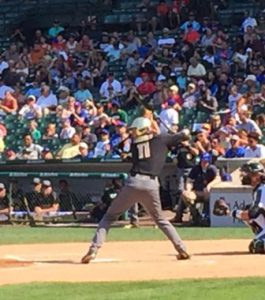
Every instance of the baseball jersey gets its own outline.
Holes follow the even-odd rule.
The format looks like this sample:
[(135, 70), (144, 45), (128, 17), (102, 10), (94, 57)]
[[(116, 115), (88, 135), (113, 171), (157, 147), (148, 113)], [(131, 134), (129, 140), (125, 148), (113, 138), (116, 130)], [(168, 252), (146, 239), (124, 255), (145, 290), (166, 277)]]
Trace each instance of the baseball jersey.
[(163, 134), (155, 136), (149, 140), (144, 140), (140, 142), (133, 142), (132, 147), (132, 161), (133, 165), (131, 170), (131, 174), (141, 174), (148, 175), (157, 176), (161, 173), (169, 147), (177, 146), (184, 136), (183, 132), (177, 134), (171, 135), (167, 134)]
[(253, 201), (252, 206), (256, 206), (260, 208), (263, 213), (261, 213), (255, 218), (250, 220), (249, 223), (252, 224), (254, 223), (258, 225), (259, 229), (258, 232), (260, 232), (265, 229), (265, 183), (261, 184), (254, 190), (253, 197), (254, 200)]
[(59, 202), (59, 201), (55, 192), (53, 192), (49, 195), (44, 196), (46, 195), (41, 194), (39, 199), (35, 198), (35, 200), (40, 201), (38, 202), (33, 204), (34, 207), (38, 206), (42, 208), (42, 209), (46, 209), (51, 207), (55, 204), (58, 204)]
[(9, 207), (9, 201), (7, 196), (5, 196), (5, 197), (0, 199), (0, 210), (3, 210)]

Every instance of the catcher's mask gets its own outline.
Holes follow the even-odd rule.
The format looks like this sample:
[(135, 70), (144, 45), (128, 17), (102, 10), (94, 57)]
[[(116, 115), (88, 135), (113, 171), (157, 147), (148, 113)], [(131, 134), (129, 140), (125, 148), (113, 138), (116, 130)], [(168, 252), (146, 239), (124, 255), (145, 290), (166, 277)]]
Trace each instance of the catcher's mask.
[(243, 185), (251, 185), (252, 181), (253, 175), (260, 175), (260, 182), (264, 181), (265, 179), (264, 167), (263, 166), (261, 163), (253, 162), (252, 163), (248, 163), (243, 165), (240, 170), (241, 172), (241, 181)]

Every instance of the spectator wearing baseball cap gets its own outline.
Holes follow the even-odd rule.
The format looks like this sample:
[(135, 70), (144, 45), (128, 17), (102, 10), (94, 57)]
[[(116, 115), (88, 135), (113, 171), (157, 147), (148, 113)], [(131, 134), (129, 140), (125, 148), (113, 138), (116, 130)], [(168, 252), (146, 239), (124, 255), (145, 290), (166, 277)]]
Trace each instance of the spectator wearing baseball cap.
[(120, 103), (117, 99), (113, 99), (111, 103), (111, 115), (112, 121), (119, 120), (125, 123), (128, 123), (128, 114), (124, 110), (119, 107), (121, 107)]
[(130, 152), (131, 148), (131, 140), (127, 131), (127, 124), (119, 120), (117, 120), (116, 124), (115, 122), (116, 127), (115, 134), (112, 135), (110, 142), (111, 146), (112, 158), (119, 158), (126, 159), (128, 156)]
[(180, 106), (182, 106), (183, 102), (183, 101), (179, 93), (179, 89), (177, 85), (173, 85), (169, 87), (169, 99), (167, 100), (171, 99), (175, 100), (176, 103)]
[(104, 157), (109, 153), (111, 149), (110, 142), (109, 131), (106, 129), (102, 129), (100, 133), (100, 139), (97, 143), (94, 152), (94, 158), (100, 158)]
[(191, 214), (194, 223), (198, 225), (201, 222), (202, 218), (196, 207), (196, 203), (203, 203), (203, 213), (209, 216), (209, 205), (210, 191), (211, 187), (220, 181), (218, 174), (217, 168), (211, 164), (212, 156), (206, 152), (200, 155), (200, 162), (192, 168), (189, 174), (187, 179), (186, 188), (183, 192), (180, 199), (176, 213), (175, 221), (182, 221), (183, 211), (187, 205), (190, 209)]
[(60, 86), (58, 90), (58, 104), (64, 106), (66, 105), (70, 95), (70, 89), (68, 87), (64, 86)]
[(167, 107), (160, 112), (159, 119), (161, 120), (160, 127), (160, 132), (163, 133), (168, 133), (169, 130), (174, 130), (172, 131), (177, 132), (178, 128), (179, 120), (179, 115), (178, 110), (180, 110), (180, 107), (178, 103), (173, 99), (169, 99), (167, 102)]
[(42, 117), (42, 112), (41, 107), (36, 104), (36, 97), (33, 95), (29, 95), (26, 99), (26, 104), (24, 105), (23, 106), (18, 113), (21, 117), (29, 120), (34, 119), (38, 119)]
[(83, 142), (82, 141), (79, 145), (79, 150), (80, 154), (75, 157), (75, 159), (88, 160), (86, 159), (92, 158), (90, 154), (89, 156), (89, 147), (87, 143)]
[(196, 85), (193, 83), (189, 83), (187, 87), (187, 89), (185, 93), (184, 93), (182, 97), (183, 99), (183, 107), (188, 109), (196, 107), (198, 98), (198, 93), (196, 93)]
[(231, 136), (230, 141), (231, 147), (227, 150), (225, 154), (225, 158), (239, 158), (244, 157), (245, 153), (245, 148), (240, 146), (239, 142), (240, 140), (239, 136), (234, 134), (234, 135)]
[(54, 158), (53, 153), (51, 151), (49, 147), (44, 147), (41, 153), (41, 155), (42, 159), (47, 160), (55, 159)]
[(49, 37), (53, 39), (57, 37), (58, 35), (64, 31), (64, 29), (60, 24), (59, 20), (55, 19), (53, 22), (53, 26), (49, 29), (48, 33)]

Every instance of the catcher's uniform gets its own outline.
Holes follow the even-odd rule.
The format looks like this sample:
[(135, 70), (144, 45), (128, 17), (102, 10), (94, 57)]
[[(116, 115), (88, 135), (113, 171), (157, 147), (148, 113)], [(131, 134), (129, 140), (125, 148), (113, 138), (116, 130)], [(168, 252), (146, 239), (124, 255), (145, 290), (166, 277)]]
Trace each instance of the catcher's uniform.
[(264, 245), (265, 243), (265, 184), (263, 183), (262, 183), (254, 190), (253, 194), (253, 198), (254, 198), (253, 202), (249, 208), (249, 215), (250, 219), (248, 222), (248, 224), (252, 229), (256, 236), (255, 237), (256, 239), (260, 239), (264, 240)]

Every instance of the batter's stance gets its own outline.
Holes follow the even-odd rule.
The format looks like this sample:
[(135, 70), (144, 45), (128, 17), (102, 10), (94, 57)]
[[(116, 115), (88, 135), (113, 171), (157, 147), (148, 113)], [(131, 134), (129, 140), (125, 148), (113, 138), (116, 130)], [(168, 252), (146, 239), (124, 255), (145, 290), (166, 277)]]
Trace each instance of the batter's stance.
[(143, 205), (155, 222), (173, 244), (178, 254), (176, 259), (183, 260), (191, 258), (187, 252), (184, 244), (173, 226), (163, 217), (160, 200), (158, 176), (161, 172), (164, 164), (167, 151), (169, 147), (176, 145), (189, 135), (189, 130), (184, 130), (180, 133), (173, 135), (158, 135), (154, 136), (151, 132), (151, 123), (149, 119), (143, 117), (139, 117), (134, 120), (131, 126), (133, 142), (132, 147), (132, 159), (133, 165), (126, 183), (117, 197), (112, 203), (108, 210), (100, 222), (89, 249), (86, 255), (82, 258), (81, 262), (87, 264), (96, 257), (98, 250), (104, 242), (108, 231), (111, 225), (120, 215), (131, 207), (134, 203), (139, 202)]

